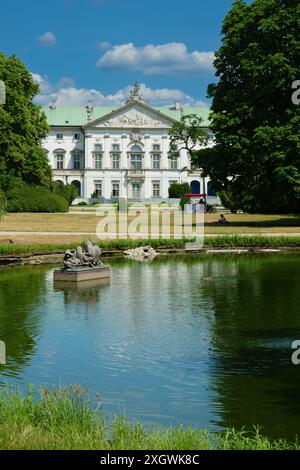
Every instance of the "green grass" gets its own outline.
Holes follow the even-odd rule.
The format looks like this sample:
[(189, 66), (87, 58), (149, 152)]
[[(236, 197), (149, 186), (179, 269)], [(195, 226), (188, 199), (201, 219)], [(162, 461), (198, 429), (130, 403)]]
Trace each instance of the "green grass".
[(87, 386), (83, 387), (75, 386), (55, 388), (50, 391), (44, 387), (41, 391), (41, 396), (37, 397), (32, 388), (23, 396), (18, 389), (11, 390), (6, 386), (0, 390), (0, 450), (39, 450), (54, 449), (67, 450), (71, 449), (104, 450), (203, 450), (209, 449), (236, 450), (262, 449), (266, 450), (299, 449), (300, 445), (297, 441), (290, 443), (283, 439), (277, 440), (270, 440), (262, 435), (257, 427), (248, 432), (231, 429), (221, 433), (210, 433), (204, 430), (180, 427), (169, 428), (153, 427), (147, 428), (136, 422), (131, 422), (124, 418), (116, 417), (108, 421), (101, 415), (99, 395), (93, 401), (89, 395)]
[[(214, 237), (206, 237), (204, 247), (207, 248), (230, 248), (237, 247), (254, 248), (258, 247), (267, 248), (278, 248), (282, 247), (293, 248), (300, 248), (300, 237), (292, 237), (280, 236), (276, 237), (262, 236), (222, 235)], [(36, 253), (40, 254), (45, 253), (63, 252), (65, 250), (76, 247), (85, 242), (76, 242), (69, 244), (8, 244), (0, 244), (0, 256), (11, 255), (28, 255)], [(187, 240), (162, 240), (117, 240), (98, 242), (103, 250), (124, 250), (141, 246), (149, 245), (155, 248), (176, 248), (180, 249), (185, 247)]]
[(290, 247), (300, 247), (300, 237), (286, 236), (275, 236), (245, 235), (220, 235), (213, 237), (205, 237), (205, 246), (208, 247), (247, 247), (252, 248), (258, 247), (267, 248)]
[[(81, 242), (78, 242), (66, 244), (23, 244), (0, 244), (0, 255), (18, 255), (36, 253), (58, 252), (74, 248), (80, 245), (84, 245), (85, 241)], [(187, 240), (165, 240), (160, 239), (156, 240), (120, 240), (104, 241), (98, 242), (99, 246), (104, 250), (124, 250), (149, 245), (155, 248), (184, 248)]]

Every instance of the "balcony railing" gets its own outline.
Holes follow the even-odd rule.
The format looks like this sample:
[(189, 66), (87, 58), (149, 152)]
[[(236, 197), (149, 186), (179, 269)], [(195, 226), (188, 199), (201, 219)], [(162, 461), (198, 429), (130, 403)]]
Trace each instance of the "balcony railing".
[(131, 178), (145, 178), (145, 171), (143, 169), (139, 168), (132, 167), (132, 168), (128, 170), (128, 177)]

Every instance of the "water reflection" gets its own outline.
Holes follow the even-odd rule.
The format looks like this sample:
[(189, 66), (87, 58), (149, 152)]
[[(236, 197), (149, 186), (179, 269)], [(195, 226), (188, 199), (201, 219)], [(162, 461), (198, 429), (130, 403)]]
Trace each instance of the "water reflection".
[(110, 278), (105, 278), (101, 279), (97, 279), (78, 282), (58, 281), (53, 281), (53, 286), (55, 291), (62, 291), (64, 294), (64, 301), (67, 305), (67, 303), (97, 303), (100, 301), (101, 291), (104, 287), (110, 287)]
[(111, 283), (106, 285), (83, 285), (74, 289), (68, 285), (53, 285), (53, 268), (26, 268), (0, 270), (0, 339), (6, 340), (9, 359), (8, 364), (0, 370), (5, 379), (39, 384), (68, 383), (89, 383), (92, 391), (99, 391), (103, 398), (104, 413), (123, 413), (150, 423), (176, 424), (180, 421), (186, 424), (216, 429), (231, 425), (238, 427), (260, 424), (269, 435), (293, 437), (297, 432), (300, 413), (298, 394), (300, 383), (299, 368), (291, 365), (291, 342), (300, 338), (300, 292), (298, 288), (300, 277), (300, 258), (296, 256), (244, 256), (184, 257), (158, 260), (145, 264), (132, 261), (113, 261)]
[(36, 352), (36, 338), (40, 330), (40, 317), (37, 312), (37, 307), (42, 306), (46, 309), (46, 289), (44, 275), (46, 269), (21, 268), (23, 269), (0, 269), (0, 339), (6, 343), (7, 353), (7, 362), (6, 366), (0, 366), (0, 374), (4, 376), (8, 375), (19, 378), (26, 365), (30, 363), (30, 357)]

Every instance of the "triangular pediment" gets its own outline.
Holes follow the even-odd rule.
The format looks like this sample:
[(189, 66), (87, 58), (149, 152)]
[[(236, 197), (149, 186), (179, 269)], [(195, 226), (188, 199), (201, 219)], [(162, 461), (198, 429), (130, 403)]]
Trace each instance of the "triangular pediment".
[(133, 129), (139, 128), (150, 129), (155, 128), (162, 129), (171, 128), (175, 121), (173, 119), (166, 116), (155, 109), (141, 102), (133, 101), (118, 109), (96, 120), (91, 122), (84, 127), (89, 128), (91, 127), (96, 128), (122, 128), (126, 129), (135, 128)]

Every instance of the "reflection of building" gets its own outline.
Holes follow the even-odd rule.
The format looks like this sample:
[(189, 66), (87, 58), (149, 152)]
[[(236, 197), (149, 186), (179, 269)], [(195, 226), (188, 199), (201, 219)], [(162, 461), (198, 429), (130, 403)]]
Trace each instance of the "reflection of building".
[[(50, 133), (44, 144), (54, 171), (54, 180), (71, 183), (78, 187), (81, 197), (89, 198), (93, 195), (107, 199), (122, 197), (139, 200), (157, 200), (168, 198), (169, 185), (175, 182), (187, 182), (191, 183), (193, 193), (206, 193), (208, 181), (203, 179), (200, 171), (192, 172), (187, 151), (182, 150), (179, 157), (174, 156), (169, 159), (169, 132), (174, 123), (179, 120), (182, 114), (195, 114), (203, 118), (203, 128), (209, 132), (209, 108), (182, 108), (178, 105), (173, 108), (152, 108), (140, 97), (138, 84), (135, 86), (125, 105), (119, 108), (93, 107), (91, 102), (85, 107), (57, 107), (53, 105), (44, 108), (50, 127)], [(213, 137), (210, 133), (211, 137), (209, 145), (213, 145)]]

